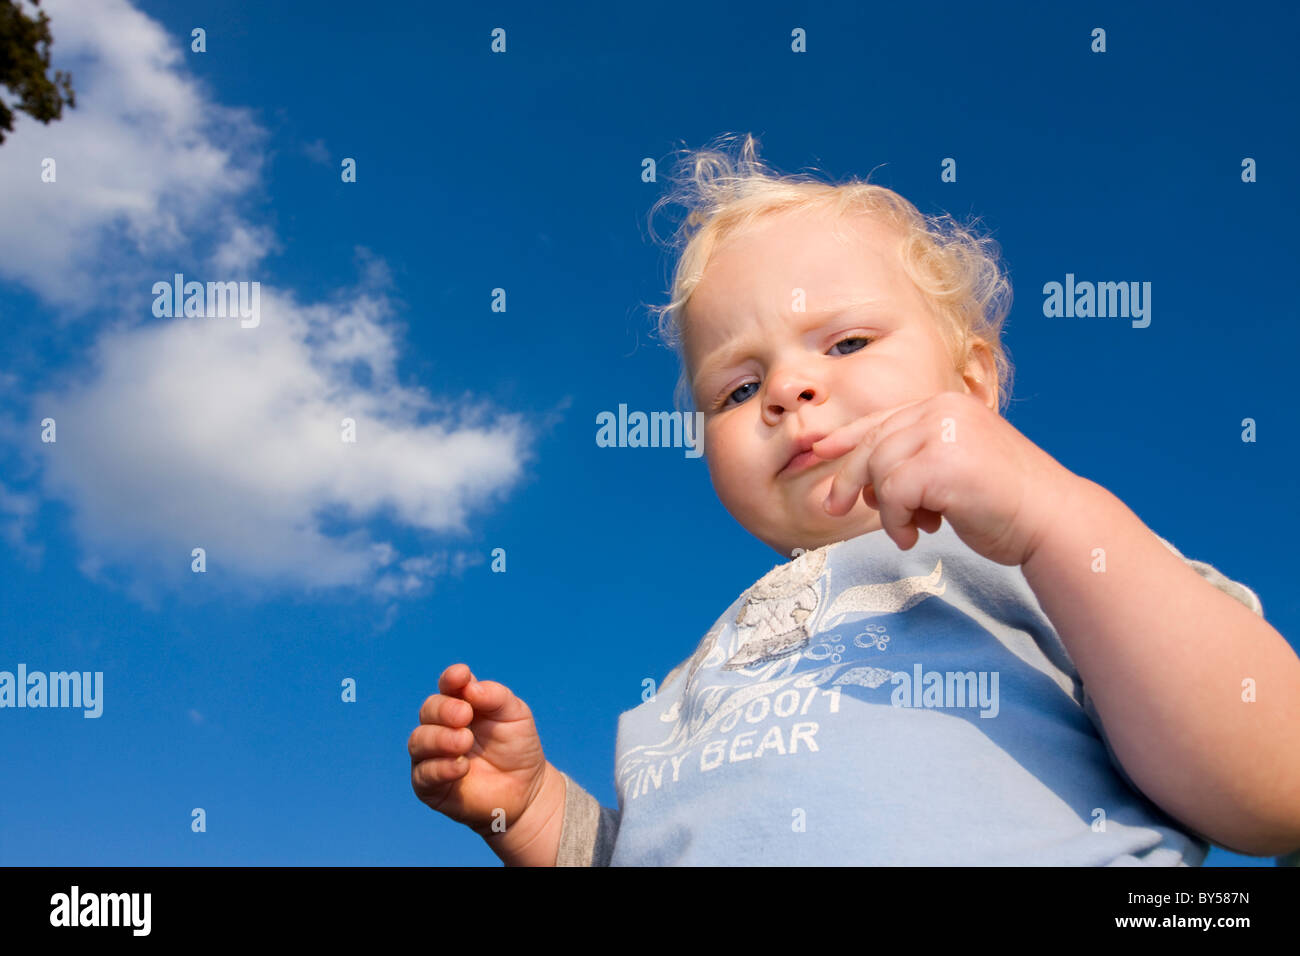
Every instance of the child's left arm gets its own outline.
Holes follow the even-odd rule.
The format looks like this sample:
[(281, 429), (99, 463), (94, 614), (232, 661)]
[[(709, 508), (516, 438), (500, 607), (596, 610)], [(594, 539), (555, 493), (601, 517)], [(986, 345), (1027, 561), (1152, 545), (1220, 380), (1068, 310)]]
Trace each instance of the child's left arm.
[(1122, 501), (1101, 486), (1067, 470), (970, 394), (948, 392), (857, 420), (815, 445), (821, 457), (845, 457), (826, 503), (830, 514), (846, 514), (860, 493), (867, 505), (880, 511), (883, 529), (902, 549), (913, 547), (921, 530), (937, 531), (940, 514), (971, 549), (1004, 565), (1018, 564), (1065, 646), (1102, 719), (1113, 752), (1133, 782), (1156, 804), (1213, 843), (1248, 855), (1277, 856), (1300, 848), (1300, 659), (1281, 634), (1239, 602), (1213, 586), (1164, 545)]

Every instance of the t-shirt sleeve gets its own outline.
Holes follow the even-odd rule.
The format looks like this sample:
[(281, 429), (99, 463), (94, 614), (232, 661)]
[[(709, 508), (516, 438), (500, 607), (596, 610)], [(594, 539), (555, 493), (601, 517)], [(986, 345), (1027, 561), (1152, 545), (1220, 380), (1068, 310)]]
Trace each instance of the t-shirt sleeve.
[[(1262, 604), (1254, 591), (1242, 584), (1228, 578), (1211, 565), (1205, 562), (1188, 559), (1174, 546), (1166, 540), (1157, 536), (1161, 542), (1207, 581), (1243, 604), (1259, 616), (1263, 617)], [(1105, 733), (1100, 716), (1085, 686), (1082, 692), (1083, 709), (1101, 737), (1111, 762), (1125, 782), (1135, 790), (1142, 792), (1129, 776), (1117, 758)]]
[(583, 788), (561, 771), (565, 781), (565, 807), (556, 866), (609, 866), (620, 818), (620, 810), (603, 807)]
[(1164, 545), (1210, 583), (1239, 601), (1259, 616), (1263, 618), (1262, 604), (1254, 591), (1242, 584), (1228, 578), (1211, 565), (1205, 562), (1189, 559), (1182, 554), (1174, 545), (1162, 538), (1158, 538)]

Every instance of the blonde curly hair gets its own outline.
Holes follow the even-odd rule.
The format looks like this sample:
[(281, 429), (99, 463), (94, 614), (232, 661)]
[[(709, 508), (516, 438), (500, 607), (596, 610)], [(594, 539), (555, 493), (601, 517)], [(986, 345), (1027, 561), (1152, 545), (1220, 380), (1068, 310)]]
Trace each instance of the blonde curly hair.
[[(866, 214), (895, 227), (902, 236), (901, 254), (903, 267), (931, 307), (956, 368), (963, 368), (975, 340), (985, 342), (993, 356), (998, 377), (998, 408), (1002, 412), (1010, 399), (1013, 369), (1000, 333), (1011, 306), (1012, 288), (1000, 261), (998, 242), (954, 221), (950, 215), (926, 216), (894, 190), (854, 178), (839, 184), (824, 182), (811, 175), (778, 175), (757, 158), (757, 140), (750, 134), (724, 134), (710, 147), (685, 152), (670, 180), (670, 186), (652, 207), (648, 218), (651, 237), (655, 239), (654, 216), (668, 204), (684, 206), (689, 212), (666, 245), (680, 250), (666, 305), (649, 307), (656, 316), (659, 335), (677, 354), (681, 371), (674, 393), (674, 406), (681, 412), (695, 409), (683, 346), (685, 309), (715, 249), (727, 237), (766, 215), (787, 210), (822, 207), (838, 214), (834, 232), (839, 236), (845, 215)], [(741, 145), (735, 160), (720, 148), (737, 139)]]

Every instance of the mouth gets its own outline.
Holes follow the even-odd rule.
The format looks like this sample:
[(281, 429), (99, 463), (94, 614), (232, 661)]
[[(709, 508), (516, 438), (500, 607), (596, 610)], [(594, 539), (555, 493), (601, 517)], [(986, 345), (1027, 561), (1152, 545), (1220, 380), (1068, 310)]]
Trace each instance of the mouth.
[(819, 457), (811, 450), (814, 443), (822, 439), (825, 435), (815, 434), (799, 439), (796, 443), (791, 457), (777, 474), (776, 478), (784, 478), (793, 476), (809, 469), (820, 463), (831, 460)]

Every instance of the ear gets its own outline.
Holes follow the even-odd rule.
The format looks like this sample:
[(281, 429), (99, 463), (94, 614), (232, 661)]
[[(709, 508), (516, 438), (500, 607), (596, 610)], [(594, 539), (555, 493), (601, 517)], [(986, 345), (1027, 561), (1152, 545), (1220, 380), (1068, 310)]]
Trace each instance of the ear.
[(972, 394), (992, 410), (998, 411), (998, 392), (999, 380), (996, 363), (992, 349), (982, 338), (972, 338), (968, 346), (966, 366), (960, 370), (968, 393)]

